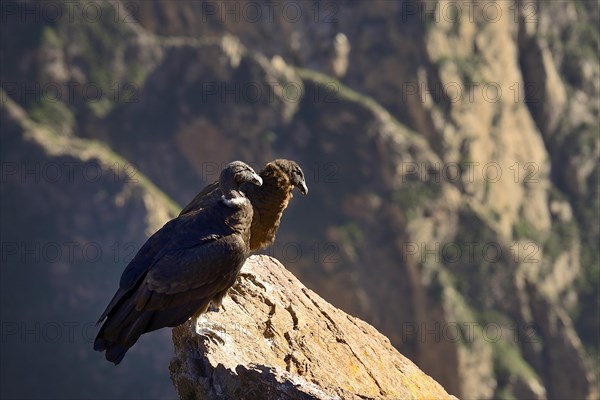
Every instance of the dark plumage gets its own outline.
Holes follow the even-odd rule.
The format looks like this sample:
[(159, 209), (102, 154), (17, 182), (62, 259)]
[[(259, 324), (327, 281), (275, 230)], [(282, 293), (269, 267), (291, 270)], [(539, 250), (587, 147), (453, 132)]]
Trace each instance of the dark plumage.
[(248, 188), (261, 184), (262, 180), (250, 167), (241, 162), (232, 162), (221, 172), (218, 199), (204, 208), (180, 216), (168, 222), (148, 240), (125, 269), (120, 280), (120, 287), (97, 323), (104, 322), (94, 343), (94, 350), (106, 352), (106, 359), (116, 364), (120, 362), (129, 348), (133, 346), (142, 334), (164, 327), (173, 327), (181, 324), (191, 317), (205, 312), (211, 302), (219, 306), (229, 287), (233, 285), (242, 266), (249, 254), (250, 228), (253, 210), (240, 185), (249, 183)]
[[(254, 211), (251, 230), (250, 251), (255, 251), (268, 246), (273, 242), (284, 210), (292, 197), (292, 189), (297, 186), (303, 195), (308, 193), (303, 172), (296, 162), (284, 159), (278, 159), (266, 164), (259, 174), (263, 180), (263, 185), (259, 187), (253, 185), (243, 184), (242, 189), (252, 204)], [(203, 189), (181, 212), (180, 216), (196, 211), (215, 203), (220, 196), (218, 186), (220, 181), (216, 181)]]

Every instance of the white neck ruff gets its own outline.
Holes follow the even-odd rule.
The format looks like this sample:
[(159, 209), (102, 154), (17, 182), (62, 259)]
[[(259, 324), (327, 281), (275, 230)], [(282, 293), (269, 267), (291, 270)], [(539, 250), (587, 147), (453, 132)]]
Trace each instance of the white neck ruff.
[(244, 204), (246, 204), (245, 203), (247, 199), (245, 197), (241, 196), (237, 196), (230, 199), (226, 198), (225, 195), (222, 195), (221, 198), (224, 204), (229, 207), (238, 207)]

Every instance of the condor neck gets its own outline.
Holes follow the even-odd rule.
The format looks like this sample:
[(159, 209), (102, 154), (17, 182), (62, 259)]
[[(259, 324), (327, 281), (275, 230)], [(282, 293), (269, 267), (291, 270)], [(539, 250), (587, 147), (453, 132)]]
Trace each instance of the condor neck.
[(291, 196), (292, 186), (291, 186), (288, 178), (283, 175), (283, 172), (276, 170), (265, 174), (261, 174), (263, 179), (263, 185), (259, 188), (255, 188), (262, 193), (260, 197), (264, 204), (274, 208), (271, 210), (275, 212), (283, 211), (287, 205), (287, 202)]
[(226, 207), (238, 208), (242, 206), (247, 203), (247, 198), (241, 193), (235, 190), (234, 190), (226, 194), (221, 196), (221, 200)]

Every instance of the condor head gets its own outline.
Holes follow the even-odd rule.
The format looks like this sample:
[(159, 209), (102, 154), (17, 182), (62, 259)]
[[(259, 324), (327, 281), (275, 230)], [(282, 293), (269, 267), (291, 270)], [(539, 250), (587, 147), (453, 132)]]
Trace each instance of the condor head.
[(272, 162), (287, 175), (291, 184), (299, 189), (302, 194), (305, 195), (308, 193), (308, 188), (305, 181), (305, 177), (303, 172), (299, 165), (295, 162), (291, 160), (283, 159), (279, 159)]

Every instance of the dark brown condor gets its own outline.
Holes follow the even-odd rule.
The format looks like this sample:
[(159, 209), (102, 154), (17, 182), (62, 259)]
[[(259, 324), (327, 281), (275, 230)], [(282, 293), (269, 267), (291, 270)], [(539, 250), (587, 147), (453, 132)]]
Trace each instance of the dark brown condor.
[[(308, 191), (303, 172), (295, 161), (284, 159), (278, 159), (266, 164), (259, 174), (264, 183), (260, 187), (253, 185), (245, 184), (241, 187), (253, 206), (254, 212), (251, 229), (250, 248), (251, 252), (267, 247), (273, 242), (284, 210), (292, 197), (293, 188), (297, 187), (302, 194), (306, 195)], [(216, 181), (203, 189), (181, 212), (180, 216), (209, 206), (218, 200), (220, 193), (218, 189), (220, 181)]]
[(94, 343), (94, 350), (106, 352), (106, 359), (116, 364), (120, 363), (128, 349), (132, 347), (142, 334), (162, 328), (180, 325), (193, 316), (197, 316), (206, 311), (211, 302), (218, 306), (228, 290), (234, 283), (242, 266), (249, 254), (250, 228), (254, 209), (240, 187), (246, 183), (251, 187), (262, 185), (262, 180), (247, 164), (237, 161), (227, 165), (220, 175), (219, 194), (217, 201), (199, 210), (182, 215), (168, 222), (148, 240), (125, 269), (120, 280), (120, 287), (97, 323), (104, 322)]

